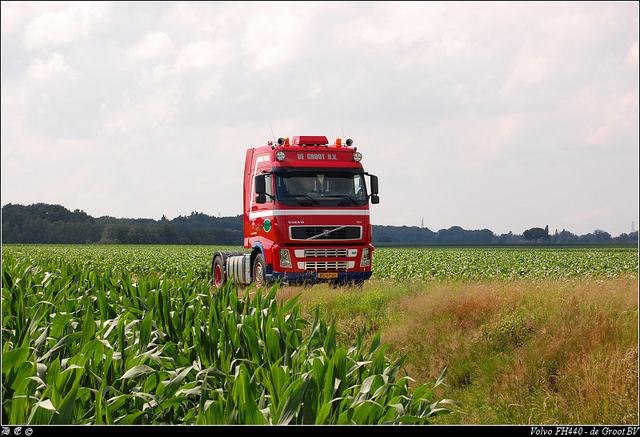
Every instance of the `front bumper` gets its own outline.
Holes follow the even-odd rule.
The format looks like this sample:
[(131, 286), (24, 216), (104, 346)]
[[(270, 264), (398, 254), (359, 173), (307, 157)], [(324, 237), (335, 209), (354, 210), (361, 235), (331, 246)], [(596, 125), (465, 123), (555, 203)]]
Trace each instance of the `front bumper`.
[[(369, 279), (372, 275), (372, 271), (355, 271), (323, 272), (310, 271), (306, 272), (273, 272), (269, 275), (267, 275), (267, 280), (273, 281), (277, 281), (285, 283), (308, 283), (331, 282), (358, 282)], [(322, 277), (326, 273), (333, 273), (332, 277)]]

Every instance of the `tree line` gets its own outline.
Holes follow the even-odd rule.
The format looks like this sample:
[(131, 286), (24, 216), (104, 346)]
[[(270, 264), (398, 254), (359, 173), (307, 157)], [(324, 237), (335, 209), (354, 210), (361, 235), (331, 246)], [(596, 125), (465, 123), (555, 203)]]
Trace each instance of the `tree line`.
[[(2, 207), (2, 244), (170, 244), (193, 245), (224, 245), (241, 246), (243, 242), (243, 220), (241, 215), (229, 217), (216, 217), (196, 212), (169, 220), (164, 215), (160, 220), (120, 218), (106, 216), (95, 218), (78, 209), (71, 211), (59, 205), (39, 203), (30, 205), (8, 204)], [(614, 237), (602, 230), (580, 236), (564, 230), (550, 234), (548, 226), (544, 228), (534, 227), (517, 234), (512, 233), (497, 235), (490, 230), (466, 230), (457, 226), (435, 232), (423, 227), (372, 225), (373, 243), (395, 243), (447, 245), (532, 244), (576, 244), (631, 243), (638, 241), (638, 231)]]
[(454, 226), (448, 229), (442, 229), (436, 232), (424, 227), (392, 226), (377, 226), (373, 225), (374, 242), (385, 243), (413, 243), (443, 245), (462, 245), (521, 244), (610, 244), (638, 242), (638, 230), (628, 234), (624, 233), (615, 238), (603, 230), (596, 230), (592, 233), (580, 235), (564, 230), (550, 234), (547, 225), (545, 228), (535, 227), (525, 230), (520, 235), (512, 232), (498, 235), (487, 229), (479, 230), (466, 230), (458, 226)]
[(26, 206), (15, 204), (9, 204), (2, 207), (2, 244), (170, 244), (193, 245), (243, 245), (243, 225), (241, 216), (220, 218), (193, 211), (189, 216), (179, 216), (169, 221), (164, 215), (160, 220), (119, 218), (107, 216), (94, 218), (79, 210), (71, 211), (59, 205), (40, 203)]

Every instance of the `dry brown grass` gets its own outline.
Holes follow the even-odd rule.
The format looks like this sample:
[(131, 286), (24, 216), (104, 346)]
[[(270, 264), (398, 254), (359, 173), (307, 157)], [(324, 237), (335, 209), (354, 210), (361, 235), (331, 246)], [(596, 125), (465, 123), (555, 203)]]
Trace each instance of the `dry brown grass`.
[(408, 355), (405, 367), (408, 375), (419, 385), (435, 381), (444, 368), (448, 368), (446, 380), (450, 388), (445, 396), (461, 402), (464, 408), (462, 414), (449, 417), (452, 424), (638, 424), (638, 279), (633, 277), (603, 280), (550, 280), (539, 282), (516, 281), (433, 283), (426, 282), (400, 283), (370, 282), (361, 289), (315, 286), (311, 288), (290, 287), (281, 289), (280, 297), (289, 297), (302, 292), (301, 302), (307, 310), (320, 306), (329, 319), (336, 317), (339, 329), (351, 334), (365, 325), (382, 330), (382, 342), (390, 345), (389, 351)]
[(383, 332), (383, 341), (402, 351), (410, 352), (407, 367), (408, 373), (421, 384), (433, 379), (445, 365), (449, 366), (452, 397), (466, 404), (466, 414), (460, 416), (461, 423), (549, 423), (626, 424), (638, 422), (638, 282), (636, 278), (599, 281), (549, 281), (541, 283), (518, 283), (502, 282), (435, 287), (428, 292), (403, 299), (401, 307), (405, 314), (402, 324), (390, 327)]

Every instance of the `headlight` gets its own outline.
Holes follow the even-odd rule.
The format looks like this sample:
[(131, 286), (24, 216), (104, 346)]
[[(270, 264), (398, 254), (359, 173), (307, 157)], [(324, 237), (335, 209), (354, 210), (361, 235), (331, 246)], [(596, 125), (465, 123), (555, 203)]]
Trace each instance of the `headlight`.
[(285, 152), (281, 150), (277, 150), (279, 151), (276, 151), (275, 156), (278, 161), (283, 161), (285, 158)]
[(360, 267), (365, 267), (370, 265), (370, 249), (368, 248), (363, 248), (360, 264)]
[(280, 249), (280, 266), (286, 268), (291, 268), (292, 266), (289, 250), (287, 249)]
[(360, 162), (362, 158), (362, 154), (359, 152), (355, 152), (353, 156), (355, 162)]

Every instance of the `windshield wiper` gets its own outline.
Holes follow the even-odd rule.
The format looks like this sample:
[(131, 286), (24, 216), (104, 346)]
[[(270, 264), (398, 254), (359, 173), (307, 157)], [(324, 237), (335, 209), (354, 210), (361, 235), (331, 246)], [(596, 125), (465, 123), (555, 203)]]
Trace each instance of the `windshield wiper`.
[(282, 198), (297, 198), (295, 199), (301, 198), (305, 198), (316, 204), (319, 204), (319, 202), (308, 195), (287, 195), (285, 196), (279, 196)]

